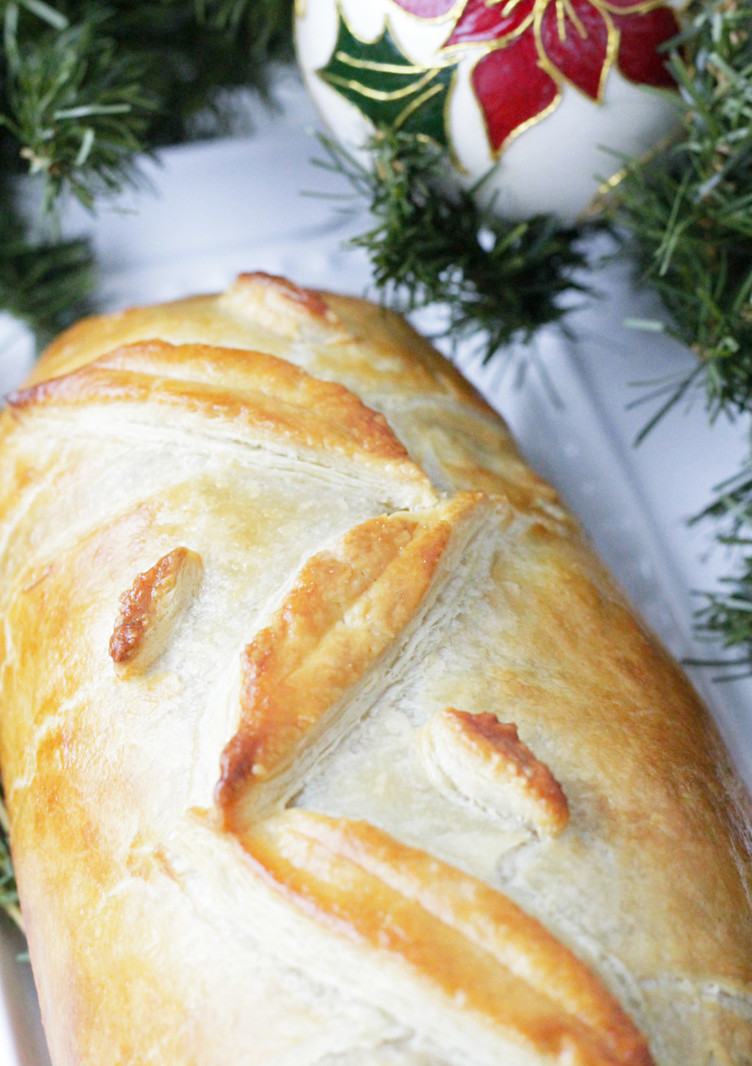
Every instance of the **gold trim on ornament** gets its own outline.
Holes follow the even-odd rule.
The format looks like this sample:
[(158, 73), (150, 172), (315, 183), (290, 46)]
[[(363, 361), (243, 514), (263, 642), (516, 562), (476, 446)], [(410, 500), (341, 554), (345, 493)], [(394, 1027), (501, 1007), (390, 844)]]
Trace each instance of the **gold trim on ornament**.
[[(497, 149), (493, 149), (490, 129), (484, 109), (478, 104), (486, 136), (486, 141), (491, 159), (497, 163), (509, 147), (518, 137), (544, 120), (558, 107), (562, 98), (561, 87), (561, 79), (556, 79), (556, 96), (546, 108), (514, 128), (507, 136)], [(489, 49), (488, 52), (504, 49), (511, 39), (506, 39), (497, 49)], [(471, 76), (473, 68), (489, 53), (484, 53), (476, 62), (471, 70)]]
[[(405, 66), (393, 67), (387, 64), (374, 64), (367, 60), (359, 60), (355, 57), (345, 55), (340, 52), (333, 52), (331, 58), (337, 58), (354, 67), (360, 65), (362, 69), (375, 69), (387, 71), (391, 73), (430, 73), (438, 69), (445, 69), (453, 64), (447, 63), (441, 64), (437, 67), (433, 67), (417, 64), (408, 56), (401, 44), (400, 35), (395, 33), (394, 26), (389, 14), (385, 14), (381, 31), (372, 37), (363, 36), (353, 26), (346, 13), (344, 0), (337, 0), (335, 7), (338, 20), (342, 21), (353, 38), (363, 45), (372, 45), (381, 40), (387, 32), (400, 52), (408, 62)], [(295, 0), (304, 3), (308, 0)]]
[(332, 58), (335, 58), (345, 65), (361, 70), (373, 70), (379, 72), (384, 72), (400, 74), (424, 74), (437, 69), (419, 65), (414, 63), (402, 52), (408, 62), (404, 64), (389, 64), (360, 58), (356, 56), (351, 56), (341, 51), (333, 52)]
[(635, 166), (642, 168), (648, 165), (671, 147), (676, 142), (678, 135), (678, 129), (662, 137), (658, 143), (636, 158), (627, 162), (616, 172), (608, 178), (601, 181), (588, 205), (578, 217), (583, 218), (590, 218), (603, 212), (600, 202), (604, 199), (620, 185)]
[(519, 125), (512, 130), (497, 149), (493, 149), (491, 145), (490, 133), (484, 115), (484, 122), (489, 149), (492, 159), (497, 162), (516, 139), (548, 117), (560, 104), (562, 97), (561, 91), (557, 84), (556, 96), (548, 106), (534, 116)]
[[(400, 129), (413, 113), (417, 110), (433, 96), (442, 91), (442, 85), (435, 85), (413, 101), (413, 103), (404, 109), (401, 116), (394, 124), (394, 130)], [(450, 154), (453, 159), (456, 155), (451, 137), (448, 133), (447, 140)], [(447, 116), (445, 108), (445, 127), (446, 129)], [(431, 139), (426, 136), (426, 140)]]
[(455, 72), (451, 80), (444, 104), (444, 128), (446, 131), (447, 149), (451, 160), (456, 170), (463, 174), (469, 174), (469, 170), (462, 161), (456, 149), (451, 123), (451, 110), (457, 88), (458, 80), (458, 75), (456, 67)]
[[(359, 58), (340, 51), (333, 52), (331, 58), (335, 58), (343, 65), (354, 69), (383, 71), (400, 74), (410, 73), (424, 76), (401, 89), (382, 91), (364, 86), (362, 82), (328, 74), (325, 82), (333, 87), (339, 87), (355, 91), (361, 96), (377, 101), (397, 101), (419, 90), (424, 86), (428, 87), (410, 107), (406, 108), (396, 124), (396, 128), (403, 125), (409, 115), (432, 96), (441, 91), (441, 85), (429, 86), (438, 73), (454, 65), (446, 63), (431, 67), (415, 63), (402, 48), (389, 15), (385, 16), (382, 31), (372, 38), (364, 37), (355, 30), (348, 18), (342, 2), (338, 0), (336, 7), (337, 13), (353, 38), (364, 45), (372, 45), (388, 34), (407, 61), (405, 65), (390, 65)], [(453, 158), (456, 154), (449, 135), (449, 104), (457, 78), (455, 73), (452, 87), (448, 90), (444, 116), (450, 153)], [(351, 101), (347, 101), (373, 125), (372, 120)]]
[[(423, 78), (400, 89), (384, 91), (364, 86), (361, 82), (344, 78), (334, 75), (328, 74), (326, 80), (330, 85), (343, 87), (356, 91), (363, 97), (379, 101), (388, 101), (399, 100), (414, 93), (425, 85), (429, 85), (435, 76), (436, 68), (424, 69), (425, 73)], [(429, 96), (442, 89), (440, 85), (430, 91)], [(416, 68), (417, 73), (423, 68)], [(405, 69), (400, 67), (400, 72)], [(385, 69), (380, 67), (376, 69)]]
[[(379, 93), (375, 90), (366, 92), (361, 83), (357, 83), (362, 95), (381, 100), (397, 100), (424, 85), (429, 85), (439, 72), (455, 67), (447, 92), (443, 112), (444, 129), (446, 133), (446, 146), (453, 165), (463, 173), (467, 170), (460, 160), (451, 131), (451, 106), (457, 86), (457, 72), (455, 63), (440, 63), (435, 66), (423, 66), (412, 61), (403, 48), (394, 29), (390, 16), (386, 13), (382, 33), (388, 33), (400, 52), (411, 65), (406, 67), (398, 67), (396, 72), (401, 73), (406, 70), (425, 75), (422, 79), (403, 90), (395, 90), (390, 93)], [(441, 92), (441, 84), (429, 88), (408, 106), (394, 124), (394, 129), (400, 129), (414, 112), (434, 95)], [(346, 15), (342, 11), (342, 17), (353, 36), (365, 44), (371, 43), (358, 35), (347, 20)], [(371, 66), (367, 61), (362, 61), (363, 68)], [(379, 65), (380, 70), (390, 68)], [(468, 0), (458, 0), (464, 5)], [(418, 134), (426, 140), (431, 138)], [(373, 41), (381, 39), (377, 36)]]
[(620, 36), (620, 32), (614, 25), (609, 13), (598, 3), (592, 4), (603, 17), (607, 26), (607, 42), (604, 60), (601, 68), (597, 93), (595, 100), (567, 77), (553, 62), (547, 54), (542, 39), (541, 25), (542, 19), (550, 3), (555, 3), (560, 36), (562, 43), (566, 38), (566, 15), (568, 14), (575, 28), (582, 38), (587, 37), (587, 32), (571, 6), (571, 0), (538, 0), (535, 7), (534, 33), (541, 67), (561, 86), (566, 83), (588, 100), (599, 105), (603, 102), (607, 78), (617, 58)]
[[(455, 22), (464, 9), (467, 5), (468, 0), (456, 0), (453, 5), (445, 14), (431, 17), (421, 16), (407, 10), (400, 5), (397, 0), (390, 0), (391, 3), (398, 8), (399, 12), (406, 18), (417, 22), (423, 25), (438, 25), (444, 22)], [(502, 2), (502, 0), (490, 0), (491, 3)]]
[[(460, 42), (452, 45), (444, 45), (438, 50), (441, 54), (450, 55), (458, 53), (469, 53), (473, 50), (483, 49), (483, 54), (480, 59), (494, 51), (504, 47), (528, 30), (534, 18), (540, 0), (537, 1), (528, 16), (516, 27), (503, 36), (489, 40)], [(506, 14), (512, 11), (523, 0), (487, 0), (487, 7), (493, 4), (506, 3), (506, 10), (501, 14)]]
[(665, 7), (671, 9), (676, 14), (680, 14), (683, 9), (686, 5), (678, 8), (664, 0), (636, 0), (635, 3), (624, 6), (610, 2), (610, 0), (598, 0), (596, 6), (613, 14), (622, 14), (627, 15), (640, 14), (644, 14), (659, 8)]

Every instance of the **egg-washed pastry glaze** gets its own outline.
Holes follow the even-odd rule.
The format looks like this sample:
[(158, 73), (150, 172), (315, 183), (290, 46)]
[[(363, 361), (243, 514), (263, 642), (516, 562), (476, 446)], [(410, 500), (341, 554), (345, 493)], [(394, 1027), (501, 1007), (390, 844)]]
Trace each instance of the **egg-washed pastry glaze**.
[(19, 889), (53, 1066), (752, 1066), (752, 874), (748, 803), (711, 721), (682, 672), (640, 622), (553, 490), (525, 465), (500, 418), (405, 320), (362, 299), (307, 290), (265, 274), (246, 274), (226, 292), (84, 320), (53, 343), (8, 403), (0, 424), (0, 751)]

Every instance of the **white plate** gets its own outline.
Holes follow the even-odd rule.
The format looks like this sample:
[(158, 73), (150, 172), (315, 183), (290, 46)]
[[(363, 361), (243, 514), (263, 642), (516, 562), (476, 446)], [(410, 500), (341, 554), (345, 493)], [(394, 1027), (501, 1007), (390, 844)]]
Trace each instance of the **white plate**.
[[(568, 342), (557, 331), (543, 331), (529, 350), (519, 348), (499, 356), (484, 369), (468, 350), (457, 361), (508, 421), (529, 461), (554, 484), (585, 524), (597, 548), (648, 622), (678, 658), (707, 657), (710, 649), (693, 638), (694, 589), (708, 590), (729, 564), (713, 540), (713, 526), (688, 528), (687, 519), (709, 502), (714, 485), (738, 470), (749, 425), (709, 424), (700, 396), (691, 408), (672, 411), (638, 449), (633, 443), (650, 410), (632, 403), (648, 390), (635, 382), (660, 381), (692, 365), (692, 356), (660, 334), (627, 329), (624, 320), (661, 318), (653, 295), (632, 289), (628, 265), (601, 268), (595, 279), (603, 297), (586, 303), (569, 318), (577, 339)], [(373, 296), (366, 257), (343, 249), (343, 240), (368, 224), (361, 212), (347, 214), (349, 186), (312, 162), (323, 154), (313, 134), (314, 116), (294, 81), (280, 88), (285, 112), (272, 118), (262, 118), (252, 137), (171, 149), (143, 167), (148, 186), (100, 210), (96, 222), (72, 209), (65, 220), (68, 231), (91, 230), (103, 268), (103, 303), (114, 308), (223, 288), (239, 271), (259, 269), (287, 275), (302, 284)], [(48, 1063), (28, 964), (16, 958), (23, 944), (5, 927), (0, 928), (0, 1062), (6, 1066), (44, 1066)], [(752, 788), (752, 685), (748, 682), (716, 683), (707, 670), (693, 670), (693, 679), (714, 713), (748, 783)], [(0, 315), (0, 389), (4, 393), (20, 380), (33, 359), (30, 338), (17, 324)], [(528, 367), (521, 385), (518, 371)]]

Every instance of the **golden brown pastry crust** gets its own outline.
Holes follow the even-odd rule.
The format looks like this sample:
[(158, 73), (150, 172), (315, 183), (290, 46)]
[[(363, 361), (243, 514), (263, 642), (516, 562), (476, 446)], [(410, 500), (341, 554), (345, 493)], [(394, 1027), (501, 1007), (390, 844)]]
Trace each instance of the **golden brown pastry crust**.
[(496, 715), (486, 712), (470, 713), (449, 707), (435, 714), (426, 725), (425, 753), (440, 786), (447, 785), (502, 816), (507, 812), (518, 817), (540, 834), (556, 835), (566, 828), (569, 816), (568, 801), (559, 783), (551, 772), (520, 739), (515, 723), (502, 722)]
[(523, 463), (500, 419), (405, 321), (360, 299), (303, 290), (281, 278), (243, 274), (227, 292), (83, 321), (54, 342), (2, 415), (0, 426), (0, 751), (19, 886), (54, 1066), (152, 1063), (180, 1066), (612, 1066), (750, 1066), (752, 1059), (752, 872), (748, 805), (709, 717), (678, 668), (640, 624), (552, 490)]

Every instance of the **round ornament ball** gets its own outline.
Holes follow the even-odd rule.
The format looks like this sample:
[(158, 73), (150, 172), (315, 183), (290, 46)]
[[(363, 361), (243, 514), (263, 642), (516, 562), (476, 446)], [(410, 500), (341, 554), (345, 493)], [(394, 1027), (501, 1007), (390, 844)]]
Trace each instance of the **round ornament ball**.
[(501, 215), (516, 219), (547, 212), (571, 223), (589, 206), (599, 189), (615, 179), (627, 159), (641, 156), (659, 144), (676, 126), (678, 96), (661, 47), (681, 30), (676, 8), (660, 0), (296, 0), (295, 37), (299, 68), (317, 109), (334, 137), (350, 151), (361, 151), (378, 124), (427, 136), (447, 148), (459, 181), (479, 188), (478, 195)]

